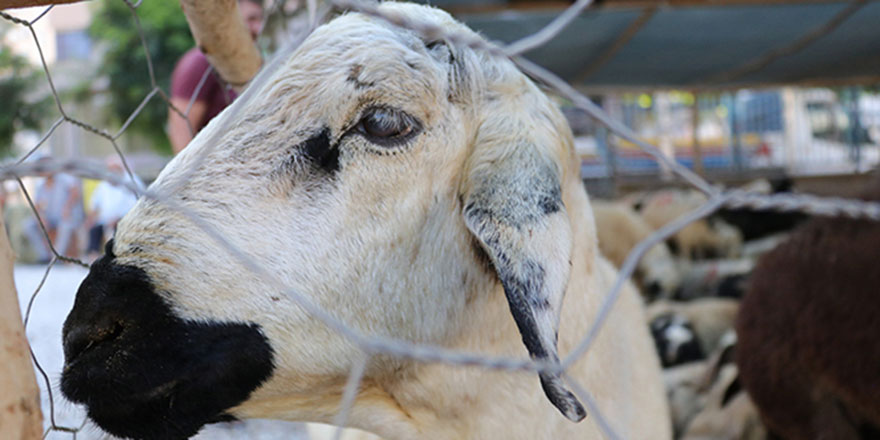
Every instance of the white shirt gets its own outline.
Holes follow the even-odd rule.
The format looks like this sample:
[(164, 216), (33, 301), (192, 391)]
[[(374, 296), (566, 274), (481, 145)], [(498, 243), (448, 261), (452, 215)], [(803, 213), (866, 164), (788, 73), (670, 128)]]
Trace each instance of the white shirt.
[[(119, 187), (105, 181), (103, 181), (98, 184), (91, 197), (90, 208), (96, 215), (96, 223), (104, 225), (109, 225), (119, 220), (133, 207), (137, 200), (136, 196), (127, 188)], [(136, 176), (135, 176), (139, 188), (144, 186)]]

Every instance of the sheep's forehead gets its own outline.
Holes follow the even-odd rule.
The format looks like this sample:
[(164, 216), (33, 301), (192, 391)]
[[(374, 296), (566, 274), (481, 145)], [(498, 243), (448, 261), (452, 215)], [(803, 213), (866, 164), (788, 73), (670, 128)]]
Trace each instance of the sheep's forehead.
[[(450, 90), (448, 61), (432, 53), (417, 34), (364, 15), (349, 13), (318, 29), (279, 66), (248, 102), (233, 130), (225, 135), (228, 140), (234, 140), (232, 148), (244, 148), (243, 139), (260, 134), (262, 144), (269, 131), (289, 137), (292, 132), (306, 136), (326, 128), (334, 135), (350, 126), (364, 108), (374, 105), (390, 106), (408, 112), (430, 128), (441, 116)], [(247, 153), (246, 157), (265, 162), (260, 154)], [(240, 136), (229, 136), (235, 132), (240, 132)]]
[[(326, 91), (330, 87), (339, 87), (344, 81), (355, 87), (360, 95), (372, 88), (379, 88), (404, 94), (416, 94), (444, 85), (439, 83), (446, 76), (448, 67), (438, 59), (431, 57), (422, 39), (412, 31), (395, 27), (377, 19), (359, 14), (350, 14), (338, 18), (314, 32), (286, 62), (270, 87), (282, 86), (287, 83), (309, 85), (312, 90)], [(416, 96), (403, 96), (403, 101), (409, 101)]]

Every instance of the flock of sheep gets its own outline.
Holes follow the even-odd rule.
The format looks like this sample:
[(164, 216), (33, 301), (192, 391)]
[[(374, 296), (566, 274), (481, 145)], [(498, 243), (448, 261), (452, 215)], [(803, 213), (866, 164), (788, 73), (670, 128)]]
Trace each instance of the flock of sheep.
[[(704, 438), (761, 438), (767, 430), (786, 438), (856, 438), (878, 423), (877, 300), (872, 254), (878, 247), (878, 226), (871, 222), (835, 220), (813, 222), (784, 242), (780, 235), (806, 219), (727, 211), (692, 224), (647, 254), (608, 316), (600, 315), (601, 305), (618, 272), (614, 268), (634, 244), (703, 200), (697, 193), (669, 190), (608, 203), (589, 200), (579, 175), (571, 132), (557, 106), (508, 60), (444, 40), (442, 31), (480, 38), (440, 9), (401, 3), (381, 3), (379, 11), (397, 21), (422, 21), (437, 33), (433, 39), (366, 14), (349, 13), (317, 29), (295, 52), (282, 56), (168, 165), (149, 190), (163, 199), (143, 198), (119, 224), (115, 237), (79, 289), (64, 328), (65, 365), (60, 388), (67, 397), (86, 406), (91, 419), (112, 434), (133, 438), (188, 438), (207, 423), (238, 418), (266, 418), (331, 423), (343, 412), (346, 424), (388, 439), (592, 439), (614, 434), (625, 439)], [(517, 373), (467, 365), (480, 362), (448, 353), (484, 355), (503, 360), (530, 358), (535, 362)], [(581, 345), (596, 320), (605, 320), (590, 346)], [(357, 390), (346, 386), (353, 371), (360, 380)], [(407, 345), (435, 346), (443, 356)], [(350, 394), (350, 408), (340, 404)]]
[[(873, 267), (880, 240), (880, 226), (871, 221), (834, 218), (809, 219), (805, 214), (723, 209), (708, 217), (690, 224), (667, 241), (652, 248), (641, 260), (634, 277), (646, 302), (646, 320), (651, 329), (664, 372), (675, 436), (687, 439), (762, 439), (772, 437), (803, 439), (877, 438), (880, 409), (880, 347), (877, 343), (880, 273)], [(696, 209), (707, 200), (701, 193), (689, 190), (667, 189), (652, 192), (631, 194), (613, 202), (592, 200), (601, 251), (619, 267), (635, 245), (669, 222)], [(746, 189), (766, 194), (792, 191), (792, 183), (786, 178), (774, 182), (756, 181)], [(867, 200), (880, 200), (880, 187), (875, 183), (862, 196)]]

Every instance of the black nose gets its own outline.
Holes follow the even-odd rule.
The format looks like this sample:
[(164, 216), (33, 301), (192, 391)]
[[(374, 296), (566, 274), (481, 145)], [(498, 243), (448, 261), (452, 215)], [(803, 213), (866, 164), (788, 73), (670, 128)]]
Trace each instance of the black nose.
[[(139, 322), (145, 319), (143, 312), (150, 305), (142, 303), (147, 296), (136, 293), (151, 290), (144, 272), (130, 267), (114, 264), (115, 256), (110, 251), (92, 265), (89, 274), (78, 289), (74, 305), (63, 326), (63, 345), (66, 364), (70, 364), (85, 352), (100, 345), (113, 342), (124, 336), (130, 328), (138, 326)], [(108, 252), (112, 247), (112, 243), (108, 243)]]
[(92, 265), (89, 274), (81, 284), (63, 329), (65, 365), (61, 378), (61, 391), (71, 401), (85, 405), (90, 418), (101, 428), (116, 436), (137, 439), (184, 439), (196, 434), (202, 425), (227, 418), (226, 411), (246, 400), (252, 391), (269, 378), (274, 368), (273, 351), (260, 327), (256, 323), (201, 320), (193, 321), (177, 316), (170, 304), (173, 294), (156, 290), (151, 276), (143, 268), (121, 264), (108, 247), (108, 253)]
[(111, 342), (120, 336), (124, 330), (124, 321), (102, 318), (100, 322), (71, 323), (65, 326), (63, 337), (64, 354), (67, 363), (71, 363), (83, 352), (94, 346), (103, 342)]

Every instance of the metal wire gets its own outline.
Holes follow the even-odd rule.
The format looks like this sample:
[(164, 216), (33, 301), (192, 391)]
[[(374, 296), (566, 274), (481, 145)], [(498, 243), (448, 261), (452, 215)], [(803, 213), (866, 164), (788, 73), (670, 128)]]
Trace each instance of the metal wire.
[[(620, 434), (600, 410), (590, 392), (567, 373), (567, 369), (588, 353), (641, 258), (652, 246), (663, 241), (691, 223), (725, 206), (734, 208), (749, 207), (755, 209), (880, 220), (880, 204), (854, 200), (785, 194), (770, 196), (716, 187), (684, 166), (662, 154), (658, 148), (642, 140), (628, 127), (608, 115), (587, 97), (553, 73), (518, 55), (543, 45), (557, 36), (591, 5), (592, 0), (578, 0), (543, 29), (504, 47), (471, 34), (457, 34), (431, 24), (385, 13), (373, 3), (362, 0), (330, 0), (335, 7), (361, 12), (413, 31), (429, 39), (441, 38), (453, 44), (511, 59), (527, 74), (586, 112), (612, 133), (635, 144), (671, 170), (678, 177), (707, 195), (707, 201), (697, 209), (656, 231), (636, 246), (625, 260), (614, 283), (606, 293), (592, 325), (573, 350), (558, 363), (551, 363), (454, 351), (435, 346), (363, 334), (313, 303), (308, 297), (285, 285), (266, 269), (261, 267), (232, 244), (211, 224), (192, 211), (178, 204), (168, 195), (139, 187), (133, 172), (117, 142), (149, 102), (158, 95), (172, 111), (186, 120), (190, 131), (194, 132), (187, 118), (194, 101), (193, 97), (183, 111), (175, 107), (157, 82), (144, 31), (137, 13), (140, 1), (121, 0), (130, 8), (133, 22), (140, 39), (152, 88), (115, 134), (73, 118), (66, 112), (53, 80), (33, 25), (51, 11), (51, 6), (30, 22), (0, 11), (0, 18), (29, 29), (40, 57), (41, 64), (60, 116), (28, 152), (16, 161), (0, 165), (0, 181), (16, 179), (40, 227), (53, 255), (39, 284), (31, 296), (23, 320), (27, 327), (34, 302), (50, 273), (59, 261), (87, 266), (84, 262), (61, 255), (54, 247), (47, 229), (21, 178), (63, 173), (84, 178), (100, 179), (129, 189), (140, 196), (154, 200), (181, 214), (223, 247), (236, 262), (283, 291), (312, 316), (348, 339), (363, 351), (363, 357), (354, 360), (334, 421), (339, 426), (346, 425), (370, 358), (378, 354), (421, 362), (509, 371), (547, 372), (561, 375), (585, 404), (607, 438), (618, 439)], [(93, 162), (75, 158), (28, 161), (46, 142), (61, 125), (66, 123), (107, 139), (122, 162), (127, 176), (120, 176)], [(50, 424), (44, 436), (53, 431), (70, 433), (74, 438), (84, 425), (74, 428), (57, 425), (55, 419), (55, 401), (49, 376), (31, 349), (34, 365), (45, 381), (50, 403)], [(229, 124), (272, 71), (282, 64), (275, 59), (236, 101), (220, 122)], [(318, 12), (316, 1), (308, 0), (310, 29), (328, 12)], [(293, 41), (282, 53), (289, 54), (298, 43)], [(204, 155), (187, 172), (192, 173), (198, 168)], [(283, 13), (283, 5), (277, 2), (276, 12)], [(198, 87), (205, 83), (206, 73)]]
[(347, 424), (350, 412), (364, 375), (369, 358), (365, 353), (362, 357), (356, 360), (352, 366), (346, 385), (344, 389), (339, 409), (332, 423), (337, 427), (334, 434), (334, 440), (340, 440), (344, 428)]

